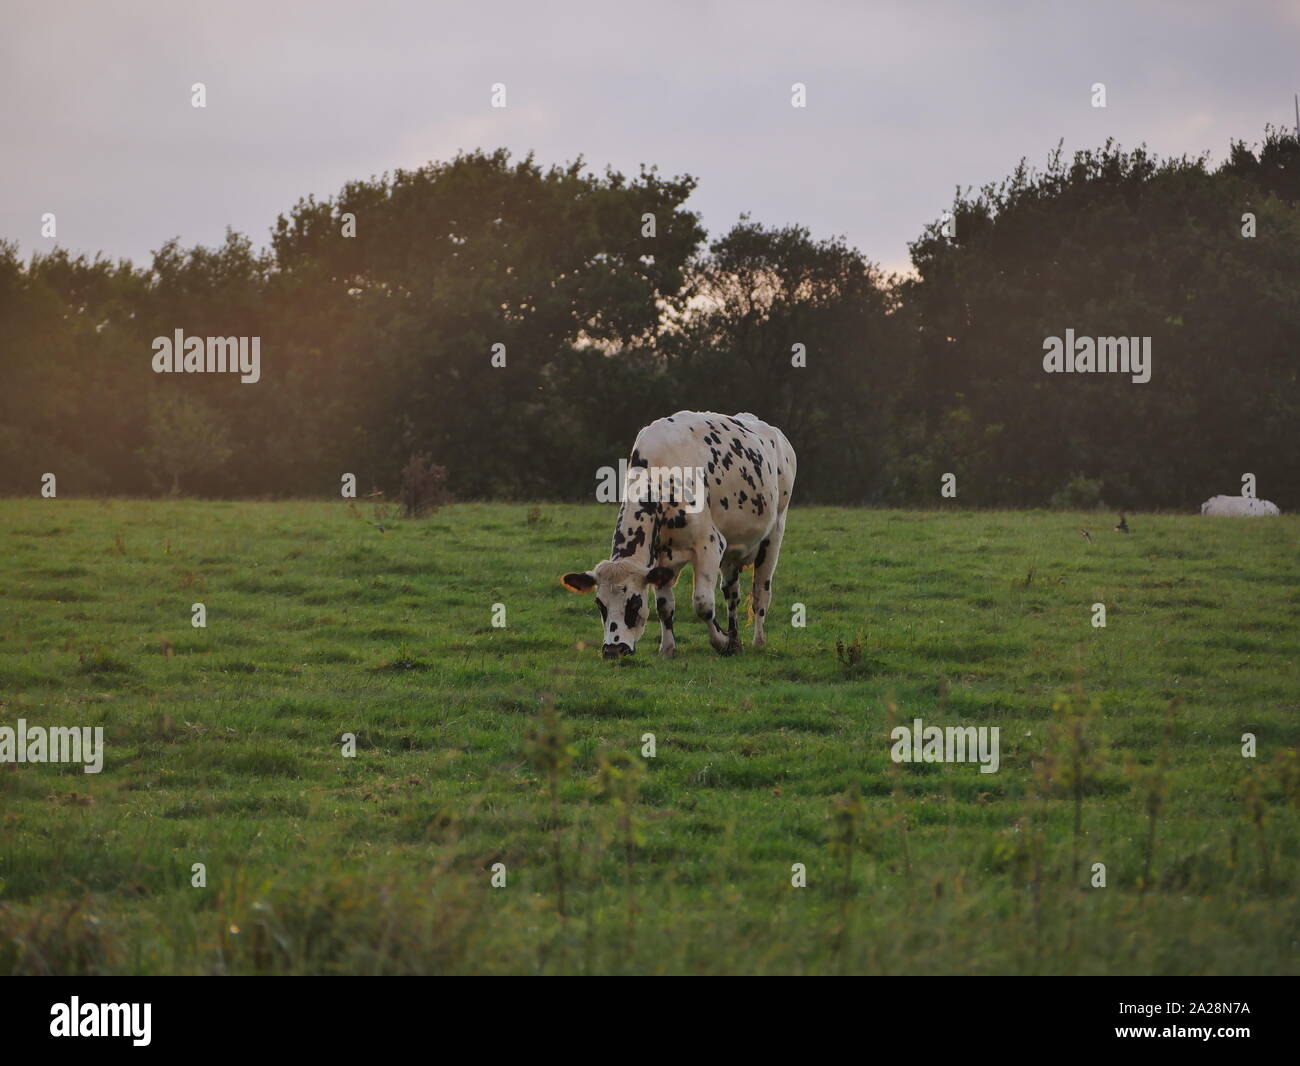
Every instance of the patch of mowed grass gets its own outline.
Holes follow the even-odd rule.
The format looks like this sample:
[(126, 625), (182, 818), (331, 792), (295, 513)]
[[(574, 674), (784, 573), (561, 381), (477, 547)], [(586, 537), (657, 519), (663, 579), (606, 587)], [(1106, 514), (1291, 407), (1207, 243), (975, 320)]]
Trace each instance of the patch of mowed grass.
[[(1129, 537), (1090, 516), (1039, 512), (904, 512), (795, 507), (781, 557), (765, 652), (715, 657), (679, 585), (678, 659), (658, 660), (656, 622), (631, 661), (602, 662), (594, 604), (559, 587), (558, 574), (594, 563), (607, 548), (613, 509), (596, 506), (457, 504), (421, 521), (384, 520), (344, 503), (250, 503), (0, 500), (0, 723), (102, 726), (108, 747), (102, 775), (66, 766), (0, 765), (0, 973), (1296, 973), (1300, 603), (1297, 520), (1209, 520), (1194, 516), (1131, 515)], [(890, 761), (889, 720), (1000, 727), (1001, 771), (982, 775), (974, 764), (898, 766)], [(206, 605), (207, 628), (190, 626), (192, 603)], [(1242, 734), (1258, 738), (1258, 758), (1242, 758)], [(807, 627), (789, 625), (793, 603), (805, 604)], [(1107, 628), (1091, 626), (1095, 602), (1107, 605)], [(1106, 864), (1106, 888), (1091, 887), (1094, 863)], [(792, 864), (805, 865), (807, 888), (792, 887)], [(492, 627), (494, 603), (505, 604), (507, 628)], [(205, 865), (207, 887), (191, 887), (194, 863)], [(356, 758), (340, 757), (345, 734), (355, 736)], [(507, 887), (492, 888), (493, 864), (503, 864)], [(654, 733), (655, 758), (641, 758), (644, 734)]]

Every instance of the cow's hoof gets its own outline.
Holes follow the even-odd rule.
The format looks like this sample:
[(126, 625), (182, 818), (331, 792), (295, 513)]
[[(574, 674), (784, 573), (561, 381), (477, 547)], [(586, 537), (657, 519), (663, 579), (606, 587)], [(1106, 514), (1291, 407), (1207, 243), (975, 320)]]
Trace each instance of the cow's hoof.
[(728, 640), (725, 646), (719, 649), (720, 653), (725, 656), (729, 656), (734, 655), (740, 652), (742, 647), (741, 642), (738, 637), (731, 636)]
[(751, 643), (751, 647), (756, 650), (761, 650), (765, 648), (766, 644), (766, 640), (764, 636), (756, 636)]
[(661, 647), (659, 653), (662, 658), (671, 659), (675, 658), (676, 654), (676, 650), (675, 646), (670, 646), (668, 647)]

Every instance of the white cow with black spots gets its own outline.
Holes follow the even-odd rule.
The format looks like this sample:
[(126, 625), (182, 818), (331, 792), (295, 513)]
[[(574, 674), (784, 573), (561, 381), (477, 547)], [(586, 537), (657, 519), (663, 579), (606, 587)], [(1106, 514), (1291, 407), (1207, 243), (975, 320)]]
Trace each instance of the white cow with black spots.
[[(747, 412), (731, 416), (707, 412), (681, 411), (643, 427), (636, 439), (629, 463), (629, 483), (639, 471), (701, 470), (703, 501), (686, 485), (669, 494), (655, 493), (649, 500), (629, 491), (620, 509), (609, 558), (587, 571), (565, 574), (561, 583), (575, 592), (595, 591), (602, 622), (604, 657), (618, 658), (632, 653), (648, 622), (649, 599), (654, 599), (661, 625), (660, 654), (674, 656), (674, 585), (687, 563), (693, 567), (693, 608), (707, 626), (712, 647), (725, 656), (739, 651), (739, 580), (741, 569), (753, 565), (754, 648), (765, 646), (764, 626), (796, 475), (795, 452), (783, 432)], [(715, 588), (720, 576), (727, 607), (727, 625), (724, 631), (715, 617)]]

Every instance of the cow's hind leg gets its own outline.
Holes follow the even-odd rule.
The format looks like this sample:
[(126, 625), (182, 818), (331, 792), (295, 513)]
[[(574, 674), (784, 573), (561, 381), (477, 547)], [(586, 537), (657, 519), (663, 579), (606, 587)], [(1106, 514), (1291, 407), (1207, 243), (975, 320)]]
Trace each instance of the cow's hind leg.
[(742, 565), (738, 559), (735, 563), (724, 563), (721, 569), (723, 594), (728, 608), (728, 620), (727, 633), (728, 645), (725, 654), (733, 654), (741, 650), (741, 642), (739, 632), (739, 605), (740, 589), (739, 584)]
[(766, 616), (771, 600), (771, 587), (785, 529), (786, 515), (782, 514), (769, 537), (761, 542), (755, 557), (752, 598), (755, 615), (755, 629), (752, 643), (755, 648), (763, 648), (766, 642), (764, 628)]
[(675, 606), (675, 600), (673, 588), (671, 584), (657, 590), (656, 601), (656, 607), (661, 626), (661, 640), (659, 650), (661, 655), (671, 658), (675, 655), (675, 640), (673, 629)]

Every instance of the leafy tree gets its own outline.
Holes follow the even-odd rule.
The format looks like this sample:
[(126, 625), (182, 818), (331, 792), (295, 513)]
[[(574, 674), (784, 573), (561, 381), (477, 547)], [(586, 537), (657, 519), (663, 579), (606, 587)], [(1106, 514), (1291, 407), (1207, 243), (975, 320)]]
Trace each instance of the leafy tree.
[(160, 486), (170, 482), (170, 495), (179, 495), (182, 475), (206, 473), (220, 468), (232, 455), (228, 435), (208, 405), (196, 396), (163, 390), (150, 405), (148, 444), (140, 450), (140, 455)]
[[(473, 495), (564, 493), (573, 483), (562, 469), (539, 466), (536, 455), (555, 431), (591, 409), (587, 389), (557, 395), (550, 382), (566, 378), (565, 364), (591, 349), (606, 353), (649, 342), (658, 331), (661, 306), (674, 300), (682, 287), (684, 267), (703, 235), (695, 216), (680, 207), (695, 186), (693, 178), (662, 179), (651, 168), (632, 180), (610, 170), (601, 178), (584, 171), (583, 161), (544, 170), (530, 156), (515, 162), (503, 151), (466, 153), (451, 161), (348, 185), (330, 201), (304, 200), (276, 225), (273, 241), (282, 285), (298, 286), (295, 296), (330, 323), (349, 318), (355, 325), (341, 334), (347, 345), (342, 351), (325, 336), (316, 337), (327, 379), (342, 381), (377, 479), (384, 479), (413, 451), (474, 459), (450, 470), (458, 492)], [(493, 350), (504, 353), (506, 371), (490, 365)], [(643, 236), (646, 214), (654, 217), (655, 236)], [(355, 237), (342, 237), (350, 215), (355, 221)]]
[[(1300, 331), (1300, 289), (1282, 279), (1300, 276), (1300, 213), (1244, 176), (1241, 158), (1212, 174), (1203, 159), (1154, 160), (1143, 148), (1128, 153), (1109, 143), (1065, 161), (1058, 150), (1040, 174), (1022, 164), (1008, 181), (957, 197), (954, 205), (955, 237), (950, 240), (935, 223), (912, 246), (917, 278), (903, 286), (902, 299), (917, 319), (920, 344), (913, 416), (933, 432), (930, 454), (961, 466), (985, 503), (1044, 502), (1074, 475), (1101, 478), (1107, 500), (1118, 505), (1189, 507), (1214, 492), (1234, 491), (1242, 472), (1254, 471), (1269, 491), (1283, 496), (1300, 483), (1294, 436), (1298, 407), (1294, 350)], [(1146, 385), (1119, 374), (1044, 374), (1043, 340), (1071, 328), (1081, 336), (1151, 337), (1153, 373)], [(978, 447), (963, 455), (945, 427), (955, 417)], [(1243, 238), (1241, 216), (1250, 209), (1259, 214), (1258, 236)]]
[[(1295, 357), (1300, 321), (1300, 144), (1291, 133), (1268, 128), (1260, 144), (1233, 143), (1222, 166), (1107, 145), (1066, 158), (1058, 149), (1039, 171), (1022, 162), (1005, 181), (954, 196), (952, 236), (935, 222), (912, 245), (914, 276), (890, 279), (842, 240), (816, 240), (801, 226), (764, 227), (745, 218), (706, 247), (698, 218), (684, 207), (695, 179), (589, 172), (580, 161), (550, 169), (496, 150), (347, 184), (334, 198), (303, 200), (277, 222), (267, 251), (233, 231), (215, 248), (165, 243), (145, 267), (56, 250), (22, 261), (14, 244), (0, 245), (0, 490), (29, 495), (50, 470), (65, 493), (179, 491), (216, 495), (311, 495), (336, 492), (341, 472), (355, 472), (365, 486), (397, 491), (404, 461), (417, 453), (446, 468), (448, 488), (462, 497), (590, 498), (596, 469), (623, 457), (638, 426), (681, 407), (749, 410), (782, 426), (800, 453), (800, 500), (936, 504), (941, 474), (956, 472), (961, 502), (1019, 505), (1076, 499), (1080, 486), (1114, 506), (1193, 507), (1213, 492), (1235, 492), (1245, 471), (1284, 509), (1300, 505), (1300, 398)], [(151, 341), (180, 329), (188, 336), (260, 337), (263, 379), (247, 386), (234, 375), (154, 375)], [(1081, 336), (1151, 337), (1152, 381), (1138, 385), (1121, 375), (1045, 375), (1042, 342), (1070, 328)]]
[(748, 410), (783, 428), (800, 456), (800, 495), (845, 503), (879, 498), (887, 479), (875, 442), (886, 427), (905, 339), (894, 316), (891, 290), (877, 268), (839, 239), (816, 241), (804, 227), (765, 228), (744, 218), (697, 260), (685, 299), (690, 309), (666, 343), (671, 376), (694, 407), (730, 412)]

